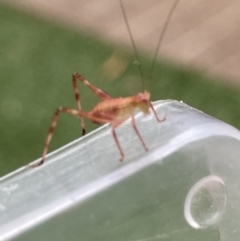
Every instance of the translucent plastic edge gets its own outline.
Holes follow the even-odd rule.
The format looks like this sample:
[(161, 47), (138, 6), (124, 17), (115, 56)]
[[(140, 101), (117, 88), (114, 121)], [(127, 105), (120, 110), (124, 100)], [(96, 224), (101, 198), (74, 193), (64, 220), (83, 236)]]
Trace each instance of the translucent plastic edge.
[[(172, 140), (163, 146), (156, 149), (147, 154), (143, 157), (136, 161), (128, 164), (109, 174), (88, 184), (74, 192), (70, 194), (65, 196), (61, 199), (54, 202), (49, 205), (49, 207), (44, 207), (44, 211), (43, 215), (39, 216), (35, 219), (28, 220), (30, 222), (25, 222), (24, 225), (19, 226), (7, 233), (3, 236), (1, 236), (1, 240), (7, 240), (14, 237), (19, 234), (37, 225), (62, 212), (77, 203), (85, 201), (92, 196), (114, 185), (115, 184), (154, 163), (160, 164), (163, 159), (182, 147), (191, 142), (207, 138), (213, 136), (226, 136), (234, 138), (240, 141), (240, 132), (233, 127), (227, 124), (219, 122), (220, 123), (215, 123), (199, 125), (197, 128), (190, 129), (172, 139)], [(2, 227), (1, 230), (9, 230), (9, 225), (13, 227), (13, 222), (7, 225)], [(66, 146), (72, 145), (71, 143)], [(47, 208), (48, 212), (45, 212)], [(97, 132), (96, 130), (93, 134)]]

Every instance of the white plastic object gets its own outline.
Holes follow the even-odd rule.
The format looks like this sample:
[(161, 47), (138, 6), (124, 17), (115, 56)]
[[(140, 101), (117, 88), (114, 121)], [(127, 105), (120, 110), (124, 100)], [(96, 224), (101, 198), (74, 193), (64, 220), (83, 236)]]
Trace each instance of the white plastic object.
[(153, 103), (160, 118), (166, 117), (166, 121), (158, 123), (153, 114), (146, 117), (140, 113), (136, 114), (137, 126), (150, 152), (145, 152), (129, 120), (116, 130), (125, 154), (125, 159), (123, 163), (119, 163), (120, 156), (111, 133), (111, 125), (106, 125), (48, 155), (46, 162), (43, 166), (35, 169), (24, 167), (0, 179), (0, 240), (49, 240), (88, 241), (92, 240), (117, 241), (150, 241), (165, 240), (198, 241), (206, 240), (239, 241), (240, 233), (240, 132), (233, 127), (184, 104), (176, 101), (167, 100)]

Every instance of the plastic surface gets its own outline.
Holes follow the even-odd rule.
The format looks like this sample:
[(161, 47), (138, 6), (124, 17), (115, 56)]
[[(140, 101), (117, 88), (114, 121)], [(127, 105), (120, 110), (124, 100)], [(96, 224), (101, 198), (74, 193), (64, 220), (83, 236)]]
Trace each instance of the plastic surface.
[(111, 126), (107, 125), (49, 155), (46, 164), (36, 169), (23, 168), (2, 178), (0, 184), (0, 240), (70, 240), (136, 241), (179, 240), (184, 241), (209, 240), (238, 241), (240, 236), (240, 134), (238, 130), (197, 110), (176, 101), (157, 101), (154, 105), (160, 118), (166, 116), (167, 120), (162, 123), (158, 123), (152, 114), (146, 117), (141, 114), (136, 114), (137, 126), (150, 151), (145, 152), (129, 121), (122, 125), (117, 131), (119, 139), (125, 154), (125, 159), (123, 163), (119, 163), (120, 157), (111, 133)]

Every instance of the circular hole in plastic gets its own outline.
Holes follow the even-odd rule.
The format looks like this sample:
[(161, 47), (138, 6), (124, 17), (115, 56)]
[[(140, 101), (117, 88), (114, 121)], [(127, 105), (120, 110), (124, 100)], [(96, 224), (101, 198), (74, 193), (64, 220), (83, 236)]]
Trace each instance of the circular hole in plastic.
[(184, 215), (186, 220), (192, 228), (201, 229), (210, 227), (216, 225), (220, 219), (223, 213), (227, 200), (227, 191), (223, 181), (219, 177), (215, 176), (209, 176), (202, 179), (192, 186), (192, 187), (188, 193), (185, 202), (184, 211)]

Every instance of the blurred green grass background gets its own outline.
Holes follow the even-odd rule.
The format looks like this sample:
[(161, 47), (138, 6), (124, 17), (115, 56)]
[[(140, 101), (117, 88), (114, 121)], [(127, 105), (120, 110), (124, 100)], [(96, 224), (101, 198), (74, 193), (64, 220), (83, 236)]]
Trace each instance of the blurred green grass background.
[[(5, 174), (40, 157), (54, 110), (59, 106), (76, 107), (71, 80), (71, 75), (76, 72), (80, 73), (94, 84), (116, 97), (130, 95), (142, 90), (138, 70), (133, 63), (134, 58), (129, 52), (130, 64), (124, 73), (118, 78), (113, 81), (107, 81), (99, 70), (103, 63), (116, 51), (123, 51), (125, 54), (130, 51), (118, 49), (109, 43), (103, 43), (95, 38), (75, 31), (66, 27), (62, 27), (46, 21), (38, 19), (4, 5), (0, 3), (0, 131), (0, 175)], [(165, 99), (173, 99), (180, 100), (215, 117), (233, 125), (238, 128), (240, 127), (239, 121), (240, 117), (238, 107), (240, 103), (239, 91), (223, 85), (201, 73), (197, 71), (181, 68), (166, 61), (159, 61), (155, 67), (154, 77), (149, 84), (152, 100)], [(79, 137), (81, 132), (78, 119), (67, 115), (62, 115), (52, 141), (50, 150), (53, 150)], [(84, 110), (89, 110), (98, 102), (98, 98), (91, 93), (85, 86), (79, 85)], [(141, 56), (142, 64), (146, 70), (150, 69), (150, 58)], [(89, 132), (98, 126), (87, 121), (87, 131)]]

